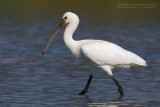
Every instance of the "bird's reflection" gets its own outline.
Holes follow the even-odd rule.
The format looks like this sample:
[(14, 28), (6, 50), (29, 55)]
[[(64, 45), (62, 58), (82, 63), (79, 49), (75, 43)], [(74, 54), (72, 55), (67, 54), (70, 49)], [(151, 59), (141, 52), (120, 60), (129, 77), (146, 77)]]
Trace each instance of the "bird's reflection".
[(111, 100), (103, 103), (104, 102), (96, 102), (92, 100), (94, 99), (91, 99), (88, 95), (84, 95), (84, 96), (88, 103), (88, 107), (120, 107), (118, 106), (124, 107), (122, 106), (129, 107), (134, 107), (132, 106), (136, 107), (135, 106), (145, 107), (145, 104), (140, 104), (142, 103), (135, 102), (131, 100), (124, 101), (122, 100), (122, 96), (121, 96), (116, 99)]
[(103, 107), (101, 106), (106, 107), (114, 107), (112, 106), (117, 107), (118, 107), (120, 102), (121, 101), (123, 100), (121, 100), (123, 96), (121, 96), (117, 98), (112, 100), (112, 101), (104, 103), (96, 102), (96, 103), (92, 101), (92, 100), (88, 95), (84, 95), (84, 96), (88, 103), (89, 107), (96, 107), (94, 106), (99, 107)]
[(123, 96), (119, 96), (118, 98), (113, 101), (121, 101), (121, 100)]
[(87, 95), (84, 95), (88, 103), (92, 103), (92, 99)]

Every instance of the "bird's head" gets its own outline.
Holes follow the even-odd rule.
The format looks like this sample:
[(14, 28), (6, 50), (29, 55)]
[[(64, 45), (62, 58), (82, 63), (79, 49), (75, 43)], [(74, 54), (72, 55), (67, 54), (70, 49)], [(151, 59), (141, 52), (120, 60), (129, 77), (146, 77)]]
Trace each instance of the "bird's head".
[(75, 22), (78, 23), (79, 23), (79, 19), (77, 15), (71, 12), (66, 12), (63, 16), (60, 23), (58, 28), (54, 34), (52, 36), (48, 42), (43, 52), (42, 51), (42, 55), (44, 55), (48, 48), (48, 47), (52, 41), (53, 39), (61, 28), (66, 24), (70, 24)]
[(79, 24), (79, 19), (77, 15), (71, 12), (67, 12), (63, 15), (62, 20), (63, 22), (64, 20), (65, 24), (69, 24), (74, 22), (78, 22)]

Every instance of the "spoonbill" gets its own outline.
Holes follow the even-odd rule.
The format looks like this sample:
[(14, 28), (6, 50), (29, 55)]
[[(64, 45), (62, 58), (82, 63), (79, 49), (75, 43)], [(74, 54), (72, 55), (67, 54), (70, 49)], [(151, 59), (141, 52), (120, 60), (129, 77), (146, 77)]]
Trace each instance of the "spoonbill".
[(44, 55), (49, 45), (60, 29), (66, 24), (68, 25), (66, 26), (63, 37), (65, 44), (74, 56), (80, 59), (84, 62), (91, 66), (93, 69), (94, 70), (90, 71), (90, 75), (87, 83), (85, 87), (79, 94), (79, 95), (83, 95), (88, 92), (88, 91), (93, 75), (96, 72), (100, 69), (106, 72), (110, 77), (116, 85), (120, 94), (120, 97), (124, 96), (122, 87), (121, 86), (113, 75), (112, 73), (112, 69), (119, 67), (126, 68), (128, 68), (134, 65), (144, 66), (148, 66), (146, 65), (146, 61), (137, 55), (131, 52), (126, 50), (119, 46), (113, 43), (107, 41), (99, 40), (87, 39), (89, 40), (75, 40), (72, 38), (73, 34), (77, 28), (79, 24), (79, 17), (75, 14), (71, 12), (66, 12), (63, 16), (60, 24), (57, 30), (50, 39), (47, 44), (43, 52), (42, 51), (42, 55)]

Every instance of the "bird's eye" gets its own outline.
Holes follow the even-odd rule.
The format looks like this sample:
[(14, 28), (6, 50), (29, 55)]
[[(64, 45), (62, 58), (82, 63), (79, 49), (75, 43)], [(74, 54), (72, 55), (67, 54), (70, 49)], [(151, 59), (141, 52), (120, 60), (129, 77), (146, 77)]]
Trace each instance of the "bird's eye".
[(63, 18), (66, 19), (67, 19), (67, 17)]

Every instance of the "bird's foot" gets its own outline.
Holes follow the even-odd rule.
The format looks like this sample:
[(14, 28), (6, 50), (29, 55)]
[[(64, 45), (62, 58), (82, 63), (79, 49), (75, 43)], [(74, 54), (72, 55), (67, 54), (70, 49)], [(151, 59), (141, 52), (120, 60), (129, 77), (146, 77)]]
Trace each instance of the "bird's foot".
[(85, 90), (82, 90), (79, 94), (79, 95), (83, 95), (88, 92), (87, 91), (87, 90), (83, 89)]

